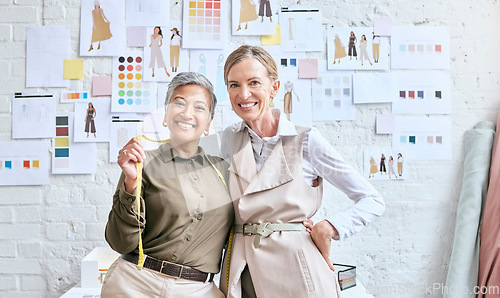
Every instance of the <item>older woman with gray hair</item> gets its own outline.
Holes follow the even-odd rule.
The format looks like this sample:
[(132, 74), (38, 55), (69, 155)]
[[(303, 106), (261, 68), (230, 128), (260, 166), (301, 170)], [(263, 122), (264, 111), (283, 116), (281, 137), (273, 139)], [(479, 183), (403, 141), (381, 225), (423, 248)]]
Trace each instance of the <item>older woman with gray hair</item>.
[[(102, 297), (225, 297), (212, 282), (215, 273), (219, 272), (222, 252), (234, 217), (232, 203), (225, 184), (228, 173), (228, 165), (222, 159), (205, 154), (202, 148), (198, 146), (202, 134), (207, 135), (214, 112), (216, 101), (212, 84), (201, 74), (190, 72), (180, 73), (172, 79), (166, 95), (163, 125), (170, 130), (170, 140), (155, 150), (145, 151), (140, 139), (133, 138), (119, 151), (118, 162), (122, 172), (114, 197), (105, 233), (107, 242), (116, 251), (122, 254), (113, 264), (106, 275), (101, 293)], [(140, 210), (138, 210), (136, 200), (139, 177), (136, 167), (136, 162), (143, 162), (142, 183), (140, 189)], [(138, 268), (140, 248), (139, 233), (142, 237), (142, 244), (145, 257), (142, 270)]]

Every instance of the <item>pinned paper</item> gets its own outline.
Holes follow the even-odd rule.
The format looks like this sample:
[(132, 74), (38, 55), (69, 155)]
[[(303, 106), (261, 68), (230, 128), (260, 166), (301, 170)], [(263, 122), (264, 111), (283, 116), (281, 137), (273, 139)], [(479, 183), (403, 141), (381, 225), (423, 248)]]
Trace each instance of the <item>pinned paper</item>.
[(298, 73), (299, 71), (298, 77), (301, 79), (314, 79), (318, 77), (318, 60), (316, 59), (299, 59), (298, 62), (299, 66), (298, 67)]
[(376, 35), (385, 36), (391, 36), (392, 34), (393, 25), (392, 22), (392, 18), (388, 17), (374, 17), (374, 32)]
[(386, 114), (382, 115), (377, 115), (376, 120), (376, 133), (379, 134), (390, 134), (394, 133), (395, 129), (395, 116), (391, 114)]
[(129, 26), (127, 29), (127, 46), (130, 47), (146, 47), (147, 45), (147, 27), (133, 26)]
[(99, 76), (93, 76), (92, 83), (92, 96), (110, 96), (112, 92), (112, 80), (110, 75), (103, 75)]
[(262, 45), (280, 45), (281, 43), (281, 29), (280, 25), (276, 25), (276, 33), (273, 35), (262, 35), (261, 38)]
[(82, 59), (65, 59), (64, 62), (64, 79), (74, 79), (78, 80), (84, 78), (84, 60)]

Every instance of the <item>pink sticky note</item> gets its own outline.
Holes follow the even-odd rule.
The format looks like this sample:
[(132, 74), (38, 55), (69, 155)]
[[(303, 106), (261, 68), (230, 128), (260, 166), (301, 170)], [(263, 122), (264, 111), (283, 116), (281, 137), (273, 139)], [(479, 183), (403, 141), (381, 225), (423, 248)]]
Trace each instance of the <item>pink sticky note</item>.
[(383, 115), (377, 115), (376, 120), (376, 133), (379, 134), (393, 134), (395, 130), (395, 116), (392, 114), (385, 114)]
[(93, 76), (92, 83), (92, 96), (111, 96), (112, 92), (112, 80), (111, 75), (102, 75), (98, 76)]
[(318, 78), (318, 60), (316, 59), (299, 59), (298, 62), (298, 77), (302, 79), (314, 79)]

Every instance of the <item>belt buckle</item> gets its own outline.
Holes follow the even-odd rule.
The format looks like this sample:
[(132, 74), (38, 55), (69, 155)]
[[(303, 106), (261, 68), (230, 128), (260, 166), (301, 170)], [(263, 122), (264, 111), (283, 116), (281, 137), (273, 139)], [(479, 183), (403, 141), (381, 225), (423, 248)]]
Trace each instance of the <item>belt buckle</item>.
[(251, 236), (255, 234), (251, 232), (249, 232), (245, 231), (248, 229), (246, 228), (255, 225), (252, 223), (246, 223), (244, 224), (243, 225), (243, 235), (247, 236)]
[[(162, 260), (161, 268), (160, 269), (160, 273), (161, 273), (174, 278), (177, 279), (181, 278), (182, 272), (183, 272), (183, 268), (184, 266), (172, 263)], [(165, 263), (170, 264), (176, 265), (180, 267), (180, 271), (178, 275), (179, 276), (168, 275), (170, 274), (163, 273), (163, 268)]]

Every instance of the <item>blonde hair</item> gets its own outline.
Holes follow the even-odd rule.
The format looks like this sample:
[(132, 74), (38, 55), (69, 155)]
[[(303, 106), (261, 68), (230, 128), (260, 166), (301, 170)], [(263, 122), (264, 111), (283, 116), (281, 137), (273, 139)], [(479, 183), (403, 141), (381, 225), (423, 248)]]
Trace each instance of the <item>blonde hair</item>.
[(231, 68), (236, 64), (247, 58), (254, 58), (260, 62), (267, 70), (269, 79), (273, 82), (278, 79), (278, 73), (276, 64), (273, 58), (267, 51), (262, 48), (258, 46), (243, 45), (231, 53), (227, 58), (224, 67), (224, 81), (227, 87), (228, 83), (228, 74)]

